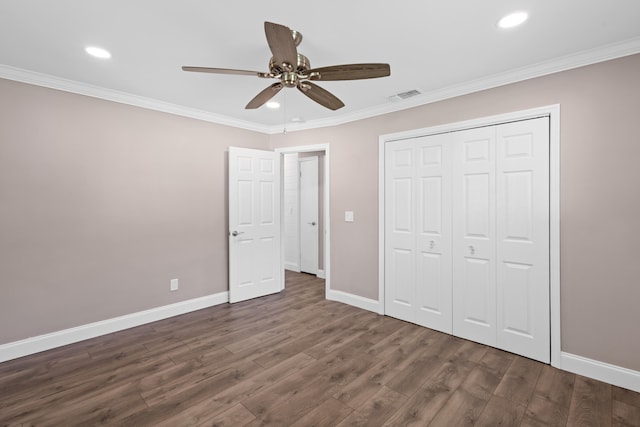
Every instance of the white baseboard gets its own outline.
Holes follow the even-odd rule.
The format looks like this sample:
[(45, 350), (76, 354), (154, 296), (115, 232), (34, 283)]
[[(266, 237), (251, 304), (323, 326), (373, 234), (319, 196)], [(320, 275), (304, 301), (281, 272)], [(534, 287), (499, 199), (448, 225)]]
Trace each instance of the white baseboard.
[(564, 352), (561, 352), (561, 365), (559, 368), (573, 373), (585, 376), (640, 393), (640, 372), (579, 356)]
[(378, 313), (379, 307), (379, 301), (351, 294), (346, 292), (328, 289), (326, 293), (326, 299), (334, 301), (340, 302), (360, 308), (366, 310)]
[(326, 278), (325, 273), (325, 271), (321, 269), (318, 269), (317, 272), (316, 276), (319, 278), (324, 279)]
[(296, 263), (286, 262), (284, 263), (284, 267), (287, 271), (288, 270), (296, 272), (300, 272), (300, 269), (298, 264)]
[(0, 362), (6, 361), (92, 338), (126, 329), (202, 309), (229, 302), (228, 291), (176, 303), (122, 316), (34, 337), (22, 340), (0, 345)]

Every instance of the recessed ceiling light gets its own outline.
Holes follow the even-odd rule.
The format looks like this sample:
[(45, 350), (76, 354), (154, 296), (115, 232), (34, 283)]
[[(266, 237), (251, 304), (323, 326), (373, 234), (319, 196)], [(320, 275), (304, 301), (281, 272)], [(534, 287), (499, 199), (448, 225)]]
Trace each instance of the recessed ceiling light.
[(105, 59), (111, 58), (111, 54), (107, 50), (97, 47), (93, 46), (85, 47), (85, 51), (90, 55), (98, 58)]
[(266, 103), (267, 108), (276, 109), (280, 107), (280, 104), (278, 102), (274, 101), (270, 101)]
[(526, 21), (529, 15), (525, 12), (517, 12), (504, 16), (498, 23), (499, 28), (511, 28), (520, 25)]

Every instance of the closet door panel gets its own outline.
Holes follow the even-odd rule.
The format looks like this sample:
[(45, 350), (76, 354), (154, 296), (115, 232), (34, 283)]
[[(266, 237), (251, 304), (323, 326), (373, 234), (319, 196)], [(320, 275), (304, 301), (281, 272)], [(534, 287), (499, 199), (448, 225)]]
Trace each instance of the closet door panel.
[(462, 131), (453, 133), (453, 240), (453, 334), (461, 337), (492, 346), (496, 346), (496, 293), (495, 282), (496, 278), (495, 257), (495, 129), (490, 127)]
[(416, 323), (442, 332), (451, 333), (452, 327), (451, 288), (451, 180), (451, 155), (450, 134), (443, 134), (416, 139), (416, 153), (417, 157), (416, 174), (418, 189), (416, 194), (417, 222), (416, 248), (417, 254), (416, 289)]
[(415, 283), (416, 259), (415, 238), (416, 232), (415, 209), (415, 143), (411, 141), (400, 141), (386, 144), (385, 151), (385, 281), (385, 311), (388, 315), (407, 321), (415, 322)]
[(548, 363), (550, 359), (549, 278), (549, 135), (548, 118), (539, 118), (497, 126), (497, 267), (497, 344), (500, 348)]

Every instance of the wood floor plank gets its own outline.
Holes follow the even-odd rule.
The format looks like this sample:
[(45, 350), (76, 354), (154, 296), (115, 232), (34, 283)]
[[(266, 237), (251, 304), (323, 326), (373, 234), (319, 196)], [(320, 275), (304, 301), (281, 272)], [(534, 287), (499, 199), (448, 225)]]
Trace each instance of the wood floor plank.
[(566, 425), (569, 410), (569, 406), (565, 407), (562, 407), (538, 395), (533, 395), (526, 410), (525, 415), (521, 424), (524, 427), (543, 426), (558, 427)]
[(206, 421), (215, 415), (229, 409), (226, 404), (214, 400), (217, 394), (241, 382), (260, 371), (260, 367), (251, 361), (239, 361), (227, 369), (214, 375), (199, 379), (194, 378), (194, 382), (180, 383), (179, 387), (168, 386), (165, 390), (155, 390), (146, 397), (142, 394), (149, 407), (121, 421), (123, 426), (131, 426), (150, 425), (157, 426), (163, 423), (170, 425), (196, 425)]
[(199, 427), (232, 427), (243, 426), (255, 420), (255, 416), (241, 404), (236, 404), (231, 408), (217, 416), (212, 420), (208, 420), (197, 425)]
[(335, 426), (346, 417), (353, 412), (353, 409), (333, 398), (328, 398), (304, 416), (290, 425), (293, 427), (330, 427)]
[(407, 400), (407, 397), (388, 388), (384, 387), (373, 396), (374, 397), (358, 409), (353, 412), (338, 425), (339, 427), (352, 426), (358, 426), (371, 427), (382, 426), (387, 419)]
[[(24, 423), (37, 426), (46, 425), (54, 426), (71, 425), (94, 425), (117, 424), (124, 418), (145, 409), (146, 406), (142, 398), (134, 393), (135, 385), (127, 383), (118, 386), (88, 394), (74, 399), (65, 401), (63, 405), (49, 406), (46, 411), (39, 411), (25, 419)], [(128, 395), (129, 399), (122, 399), (122, 395)]]
[(409, 365), (393, 376), (391, 380), (386, 383), (386, 387), (408, 396), (413, 395), (438, 369), (442, 362), (438, 356), (422, 357), (412, 361)]
[(368, 425), (405, 426), (452, 425), (589, 426), (593, 425), (640, 426), (640, 394), (563, 371), (503, 351), (326, 299), (324, 281), (311, 275), (287, 272), (284, 292), (235, 304), (224, 304), (99, 337), (0, 364), (0, 426), (161, 426)]
[(528, 405), (523, 423), (523, 425), (540, 425), (561, 426), (565, 425), (567, 420), (575, 381), (575, 374), (564, 371), (546, 365), (543, 366), (531, 400)]
[(483, 400), (488, 401), (491, 397), (502, 379), (500, 375), (495, 373), (492, 369), (482, 365), (476, 365), (469, 374), (460, 387), (476, 397)]
[(494, 427), (498, 426), (511, 427), (515, 427), (520, 426), (525, 412), (525, 407), (504, 398), (497, 396), (493, 396), (489, 401), (485, 407), (476, 423), (473, 425), (480, 427)]
[(451, 396), (429, 425), (434, 427), (467, 426), (472, 426), (476, 424), (487, 403), (485, 399), (478, 398), (462, 388), (458, 388)]
[(249, 361), (239, 361), (229, 365), (218, 365), (212, 364), (205, 367), (192, 370), (187, 375), (182, 375), (164, 384), (160, 384), (152, 388), (140, 392), (140, 394), (150, 408), (166, 401), (172, 401), (178, 396), (189, 394), (191, 389), (198, 389), (207, 384), (207, 392), (211, 395), (213, 388), (213, 383), (218, 384), (222, 382), (223, 389), (235, 384), (242, 378), (249, 377), (261, 371), (260, 367), (253, 362)]
[(359, 338), (361, 334), (368, 330), (367, 326), (367, 322), (375, 315), (369, 312), (361, 312), (348, 317), (348, 324), (340, 331), (334, 332), (329, 339), (323, 340), (305, 350), (305, 353), (317, 359), (319, 359), (349, 344), (351, 341)]
[(101, 399), (110, 389), (119, 387), (125, 384), (135, 386), (136, 394), (135, 400), (140, 397), (137, 392), (137, 382), (147, 375), (173, 367), (174, 363), (167, 359), (160, 360), (154, 359), (144, 359), (137, 362), (116, 369), (111, 372), (85, 370), (86, 375), (76, 375), (72, 377), (62, 377), (33, 391), (28, 398), (23, 394), (20, 400), (0, 411), (5, 419), (13, 418), (24, 419), (43, 417), (49, 412), (50, 408), (68, 407), (70, 403), (84, 400)]
[(298, 353), (302, 352), (319, 343), (325, 343), (333, 339), (333, 334), (338, 333), (344, 328), (343, 322), (358, 311), (354, 311), (349, 314), (339, 318), (322, 328), (306, 335), (300, 338), (296, 338), (276, 347), (267, 353), (254, 359), (255, 362), (266, 368), (273, 366), (290, 357)]
[(264, 370), (260, 373), (222, 391), (215, 396), (215, 401), (229, 405), (241, 402), (282, 381), (289, 376), (297, 373), (316, 361), (315, 359), (303, 353), (299, 353), (284, 361), (279, 364)]
[(358, 377), (334, 394), (333, 397), (354, 409), (357, 409), (374, 396), (394, 374), (394, 363), (390, 360), (382, 360), (374, 365)]
[(511, 353), (488, 347), (482, 357), (478, 362), (482, 366), (486, 367), (498, 376), (501, 377), (506, 373), (513, 361), (517, 356)]
[(631, 406), (638, 408), (640, 408), (640, 393), (635, 392), (616, 386), (612, 386), (612, 398), (618, 401), (623, 402)]
[(542, 368), (542, 364), (518, 355), (512, 362), (495, 391), (496, 395), (506, 398), (520, 405), (527, 406), (533, 394)]
[(374, 358), (365, 356), (355, 357), (363, 351), (355, 341), (349, 348), (343, 349), (315, 362), (295, 375), (292, 375), (242, 402), (256, 417), (265, 422), (277, 425), (285, 425), (292, 420), (296, 420), (311, 411), (318, 402), (326, 400), (347, 384), (367, 371), (375, 362)]
[(423, 426), (428, 425), (471, 371), (475, 365), (471, 362), (462, 360), (458, 360), (454, 362), (447, 362), (443, 364), (435, 375), (431, 378), (413, 395), (408, 399), (406, 403), (395, 412), (384, 425), (389, 427), (396, 426)]
[(405, 347), (411, 345), (415, 348), (422, 347), (415, 342), (424, 336), (424, 332), (415, 328), (413, 324), (404, 323), (403, 326), (376, 343), (368, 350), (367, 354), (373, 356), (380, 358), (384, 358), (395, 352), (399, 351), (406, 355)]
[(612, 425), (612, 396), (611, 385), (595, 380), (579, 376), (577, 376), (575, 381), (571, 404), (568, 417), (567, 426), (573, 427), (608, 426)]
[(640, 426), (640, 408), (615, 399), (612, 403), (612, 425), (615, 427), (635, 427)]

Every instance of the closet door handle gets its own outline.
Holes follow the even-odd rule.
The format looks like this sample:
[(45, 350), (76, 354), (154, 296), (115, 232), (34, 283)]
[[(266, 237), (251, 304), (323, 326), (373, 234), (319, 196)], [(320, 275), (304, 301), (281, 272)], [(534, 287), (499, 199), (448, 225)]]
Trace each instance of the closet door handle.
[(475, 250), (474, 246), (470, 245), (469, 247), (469, 251), (471, 255), (474, 255), (475, 254)]
[(432, 239), (429, 243), (429, 247), (430, 249), (434, 249), (435, 245), (435, 241), (433, 240)]

